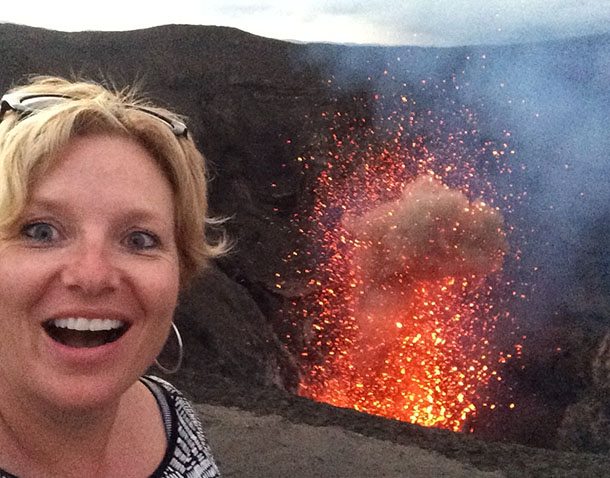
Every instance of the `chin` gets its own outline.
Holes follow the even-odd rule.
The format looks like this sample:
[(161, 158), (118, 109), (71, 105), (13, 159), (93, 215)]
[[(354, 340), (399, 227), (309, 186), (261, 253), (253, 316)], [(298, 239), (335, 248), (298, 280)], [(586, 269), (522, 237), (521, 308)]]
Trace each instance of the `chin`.
[(130, 369), (98, 371), (94, 373), (57, 373), (56, 371), (49, 373), (33, 374), (29, 378), (27, 386), (31, 396), (43, 403), (51, 410), (63, 411), (67, 413), (74, 413), (101, 410), (116, 405), (124, 394), (138, 379), (145, 369), (145, 367), (141, 370)]

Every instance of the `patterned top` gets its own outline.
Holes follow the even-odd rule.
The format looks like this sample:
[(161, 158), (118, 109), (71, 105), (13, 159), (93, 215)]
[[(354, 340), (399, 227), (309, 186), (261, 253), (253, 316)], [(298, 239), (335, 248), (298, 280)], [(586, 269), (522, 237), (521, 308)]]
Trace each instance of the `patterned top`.
[[(200, 422), (191, 405), (177, 389), (167, 382), (157, 377), (151, 376), (141, 377), (141, 381), (152, 392), (156, 399), (162, 415), (166, 432), (168, 445), (164, 458), (150, 478), (219, 478), (220, 475), (202, 430)], [(17, 478), (16, 476), (0, 469), (0, 478)]]
[(157, 377), (151, 376), (144, 376), (141, 380), (151, 391), (157, 400), (162, 414), (168, 440), (168, 445), (165, 456), (160, 465), (150, 478), (216, 478), (220, 475), (202, 430), (200, 422), (191, 405), (177, 389), (167, 382)]

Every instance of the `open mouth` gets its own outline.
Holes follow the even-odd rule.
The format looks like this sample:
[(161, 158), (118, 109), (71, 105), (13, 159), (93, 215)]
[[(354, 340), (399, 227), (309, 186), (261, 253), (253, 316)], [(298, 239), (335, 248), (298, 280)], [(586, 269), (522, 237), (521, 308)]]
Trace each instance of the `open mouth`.
[(66, 346), (77, 348), (89, 348), (98, 347), (116, 341), (126, 332), (129, 327), (127, 323), (119, 320), (103, 319), (66, 318), (50, 320), (44, 323), (43, 326), (47, 334), (54, 340)]

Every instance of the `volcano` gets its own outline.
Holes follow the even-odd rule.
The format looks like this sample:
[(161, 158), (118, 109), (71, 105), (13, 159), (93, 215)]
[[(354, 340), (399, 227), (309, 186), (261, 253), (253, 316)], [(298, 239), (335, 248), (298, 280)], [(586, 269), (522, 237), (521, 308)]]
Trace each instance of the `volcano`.
[[(183, 298), (175, 321), (185, 334), (185, 368), (172, 380), (198, 402), (280, 415), (294, 422), (337, 426), (375, 438), (437, 451), (483, 470), (501, 470), (509, 476), (595, 476), (609, 464), (607, 338), (610, 309), (610, 187), (608, 108), (610, 101), (610, 36), (595, 36), (524, 45), (442, 48), (353, 46), (291, 43), (262, 38), (229, 28), (172, 25), (128, 32), (59, 32), (2, 23), (0, 33), (3, 65), (0, 82), (4, 90), (31, 74), (79, 75), (122, 85), (139, 83), (147, 95), (185, 115), (195, 140), (209, 160), (211, 214), (230, 219), (209, 234), (227, 234), (236, 244), (232, 252), (212, 265)], [(511, 442), (545, 450), (527, 449), (493, 442)]]

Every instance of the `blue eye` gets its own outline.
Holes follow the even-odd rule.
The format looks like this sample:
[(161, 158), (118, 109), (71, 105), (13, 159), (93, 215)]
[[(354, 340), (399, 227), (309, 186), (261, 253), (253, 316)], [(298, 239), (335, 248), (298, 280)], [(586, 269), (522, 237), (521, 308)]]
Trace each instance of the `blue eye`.
[(159, 240), (157, 236), (151, 233), (143, 231), (134, 231), (129, 234), (125, 240), (127, 247), (137, 250), (143, 250), (155, 248), (159, 245)]
[(50, 243), (55, 241), (59, 239), (59, 233), (57, 229), (53, 226), (47, 223), (41, 222), (30, 224), (25, 225), (22, 229), (22, 234), (27, 238), (33, 241), (43, 243)]

